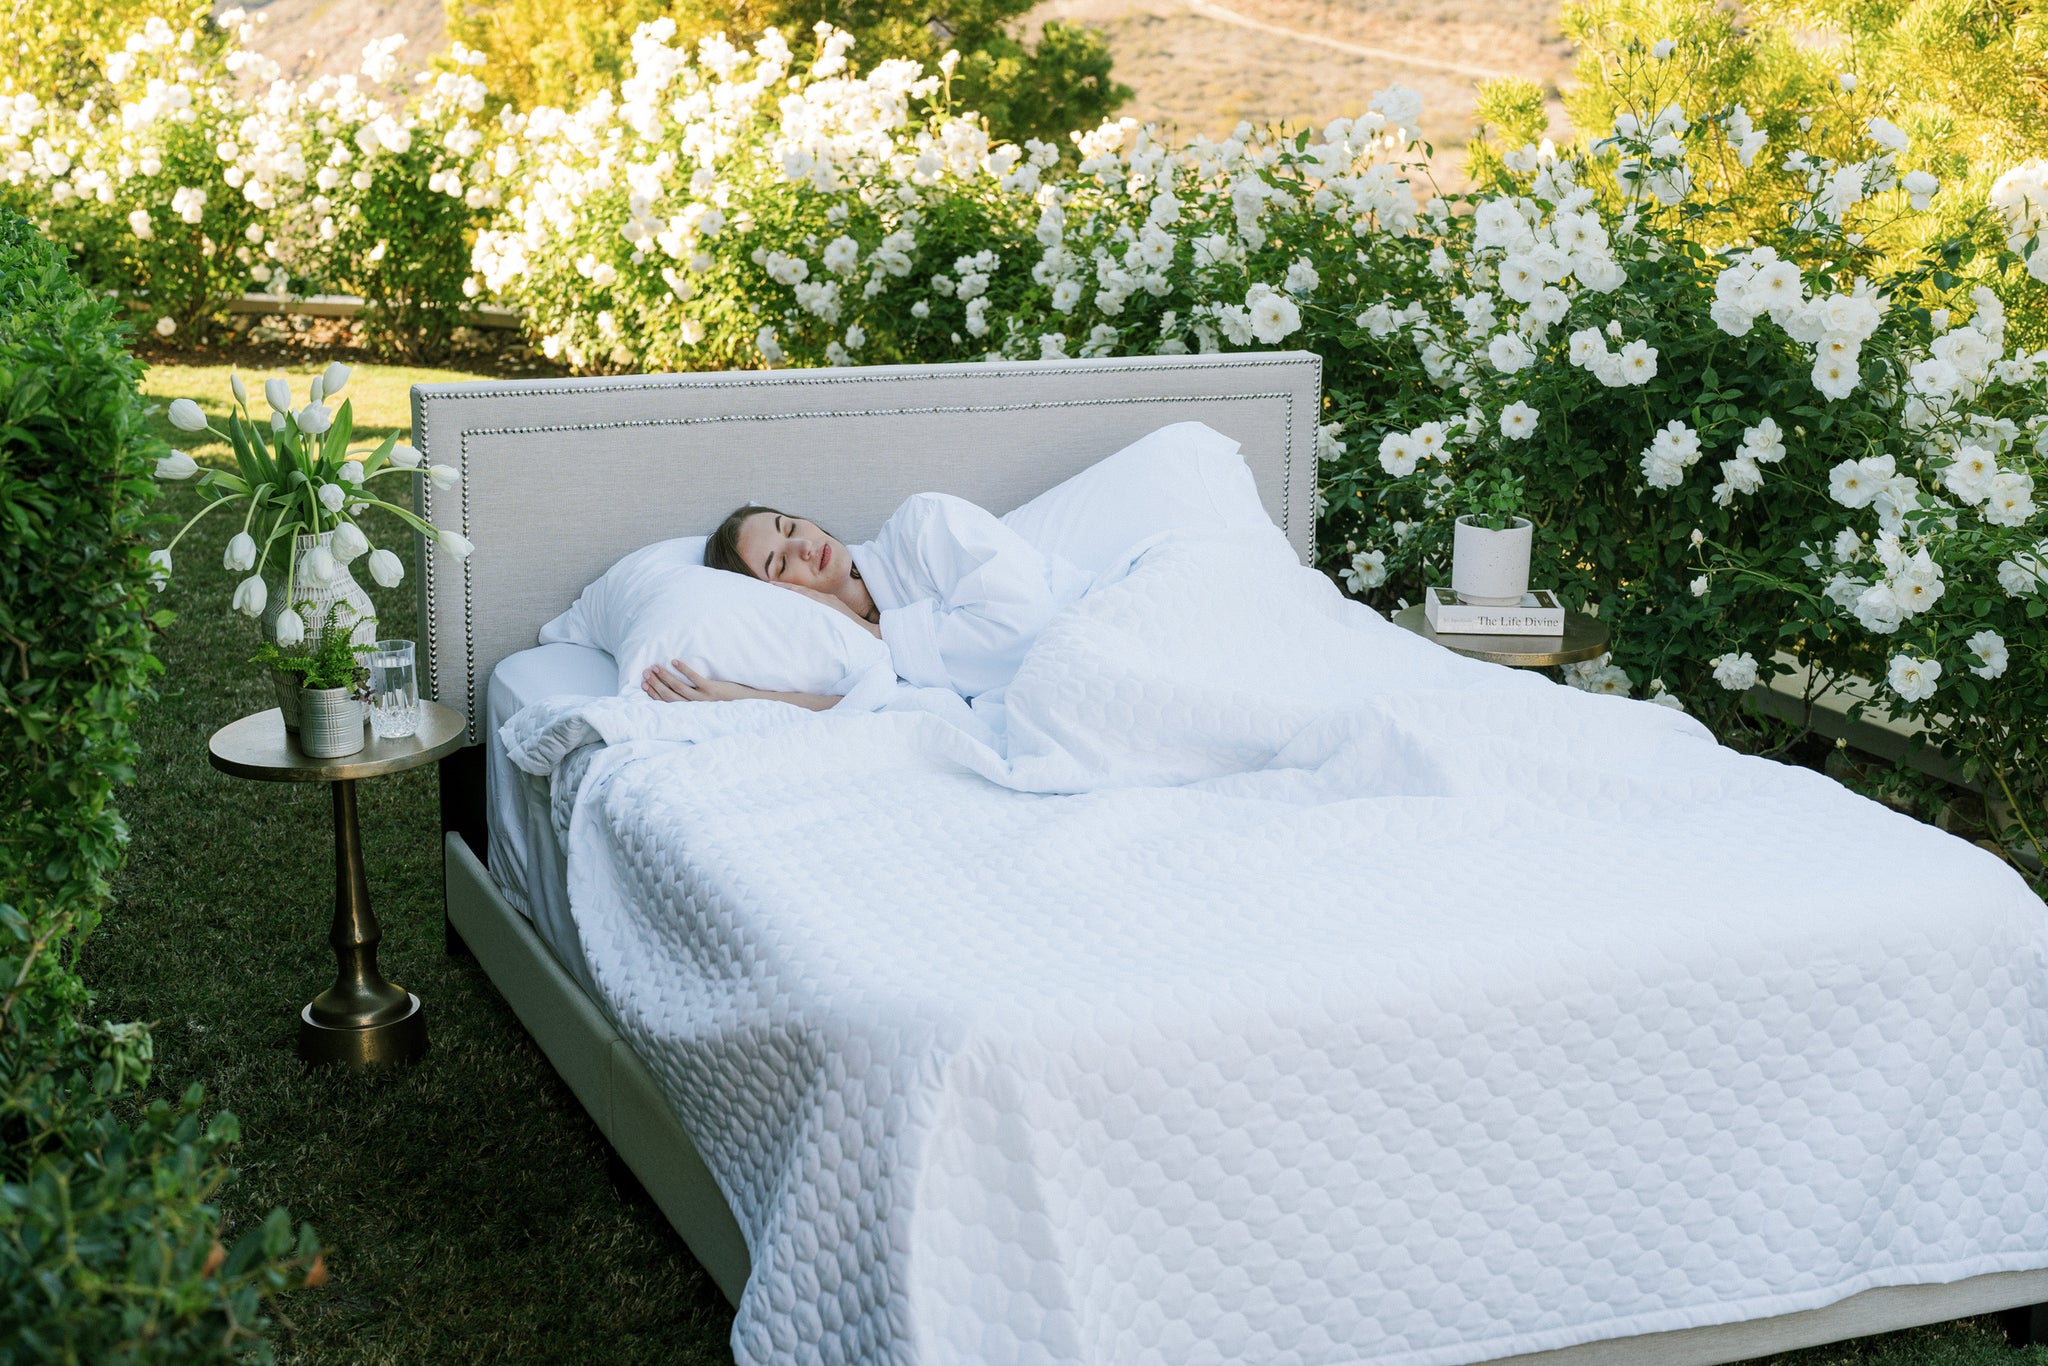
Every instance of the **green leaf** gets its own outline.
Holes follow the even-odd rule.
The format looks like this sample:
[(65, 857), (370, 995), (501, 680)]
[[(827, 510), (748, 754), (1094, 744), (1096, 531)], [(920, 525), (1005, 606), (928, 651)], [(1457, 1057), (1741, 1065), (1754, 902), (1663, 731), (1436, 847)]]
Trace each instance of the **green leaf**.
[(353, 428), (352, 411), (352, 399), (343, 402), (329, 430), (325, 435), (322, 451), (324, 461), (337, 470), (346, 455)]

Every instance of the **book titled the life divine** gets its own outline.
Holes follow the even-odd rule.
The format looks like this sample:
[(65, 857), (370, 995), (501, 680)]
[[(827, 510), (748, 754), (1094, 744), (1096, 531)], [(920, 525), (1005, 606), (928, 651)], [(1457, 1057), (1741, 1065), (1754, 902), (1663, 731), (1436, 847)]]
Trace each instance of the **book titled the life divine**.
[(1428, 587), (1425, 596), (1425, 616), (1430, 628), (1440, 634), (1464, 634), (1562, 636), (1566, 610), (1549, 589), (1526, 592), (1517, 606), (1487, 606), (1462, 602), (1449, 588)]

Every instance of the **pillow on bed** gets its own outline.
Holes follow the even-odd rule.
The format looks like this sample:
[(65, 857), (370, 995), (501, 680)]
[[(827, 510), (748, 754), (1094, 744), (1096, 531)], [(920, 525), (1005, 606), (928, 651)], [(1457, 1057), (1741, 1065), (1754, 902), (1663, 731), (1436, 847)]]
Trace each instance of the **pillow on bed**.
[(619, 693), (638, 694), (642, 672), (654, 663), (680, 659), (703, 674), (763, 689), (844, 696), (865, 678), (894, 679), (887, 646), (850, 618), (796, 593), (741, 575), (702, 566), (703, 538), (686, 538), (646, 547), (623, 558), (581, 595), (576, 605), (541, 629), (541, 643), (567, 641), (608, 651), (616, 662)]
[(1274, 525), (1261, 503), (1253, 476), (1239, 453), (1241, 443), (1197, 421), (1177, 423), (1152, 432), (999, 519), (1044, 554), (1058, 556), (1097, 576), (1119, 565), (1134, 547), (1164, 532), (1178, 530), (1226, 530), (1270, 528)]
[(621, 639), (640, 612), (641, 599), (684, 568), (701, 567), (708, 536), (693, 536), (657, 542), (626, 555), (586, 588), (570, 608), (540, 627), (539, 644), (568, 643), (612, 651), (606, 642)]

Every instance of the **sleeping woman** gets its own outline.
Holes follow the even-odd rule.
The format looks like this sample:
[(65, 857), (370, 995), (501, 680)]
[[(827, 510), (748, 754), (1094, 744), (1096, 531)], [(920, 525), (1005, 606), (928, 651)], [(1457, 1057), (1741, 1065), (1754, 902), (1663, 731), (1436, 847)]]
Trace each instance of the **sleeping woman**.
[[(762, 506), (744, 506), (730, 514), (709, 539), (704, 558), (706, 566), (741, 573), (817, 600), (858, 622), (887, 645), (897, 677), (915, 686), (947, 688), (970, 700), (1008, 684), (1034, 636), (1058, 610), (1083, 596), (1092, 576), (1059, 558), (1042, 554), (989, 512), (951, 495), (928, 493), (907, 498), (871, 541), (849, 547), (807, 519)], [(659, 701), (692, 701), (767, 698), (825, 711), (840, 701), (836, 696), (762, 691), (734, 681), (705, 678), (677, 660), (644, 673), (642, 690)]]

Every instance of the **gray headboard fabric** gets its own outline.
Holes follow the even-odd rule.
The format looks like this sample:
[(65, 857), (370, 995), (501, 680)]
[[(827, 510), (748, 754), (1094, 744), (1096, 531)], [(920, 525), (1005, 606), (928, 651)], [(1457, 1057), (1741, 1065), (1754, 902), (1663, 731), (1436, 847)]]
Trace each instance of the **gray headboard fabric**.
[(482, 689), (501, 658), (535, 644), (537, 630), (623, 554), (657, 540), (710, 532), (731, 508), (752, 501), (797, 510), (853, 543), (871, 536), (904, 498), (924, 490), (951, 493), (1003, 514), (1163, 424), (1197, 419), (1239, 440), (1267, 508), (1305, 561), (1312, 560), (1321, 360), (1308, 352), (965, 364), (424, 385), (412, 389), (413, 444), (430, 460), (462, 471), (459, 487), (421, 492), (420, 513), (431, 525), (461, 532), (476, 549), (460, 563), (433, 547), (421, 546), (422, 692), (467, 714), (470, 744), (481, 743)]

